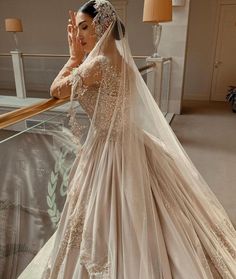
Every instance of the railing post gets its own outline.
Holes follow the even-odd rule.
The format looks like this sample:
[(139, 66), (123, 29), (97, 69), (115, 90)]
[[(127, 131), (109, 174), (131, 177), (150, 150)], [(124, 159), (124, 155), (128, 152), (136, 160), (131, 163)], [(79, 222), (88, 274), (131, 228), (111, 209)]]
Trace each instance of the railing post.
[(170, 88), (171, 68), (171, 58), (167, 58), (159, 57), (158, 58), (148, 57), (146, 60), (147, 64), (151, 63), (149, 62), (157, 64), (155, 66), (152, 74), (147, 75), (147, 85), (152, 93), (153, 96), (160, 109), (164, 112), (167, 113), (168, 109), (169, 95)]
[(15, 50), (10, 52), (12, 57), (13, 66), (15, 82), (16, 90), (16, 94), (18, 98), (26, 98), (25, 80), (24, 77), (24, 71), (22, 57), (22, 52), (18, 51), (20, 50)]
[(162, 65), (161, 67), (162, 62), (162, 58), (156, 58), (148, 57), (146, 60), (147, 63), (155, 63), (156, 65), (153, 70), (152, 74), (147, 75), (147, 84), (158, 106), (160, 106), (161, 96), (162, 70)]

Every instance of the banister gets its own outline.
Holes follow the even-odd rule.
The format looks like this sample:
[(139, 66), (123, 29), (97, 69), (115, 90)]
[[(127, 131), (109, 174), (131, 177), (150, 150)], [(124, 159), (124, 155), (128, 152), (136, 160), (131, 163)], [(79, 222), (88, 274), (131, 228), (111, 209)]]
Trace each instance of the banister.
[[(39, 114), (66, 103), (70, 100), (70, 96), (66, 98), (62, 99), (51, 98), (37, 103), (36, 104), (25, 107), (0, 115), (0, 129), (2, 129), (21, 121), (22, 121), (31, 117)], [(148, 65), (140, 68), (139, 69), (140, 73), (148, 69), (155, 67), (155, 63), (152, 63)]]
[[(66, 54), (44, 54), (40, 53), (36, 54), (32, 53), (22, 53), (22, 57), (43, 57), (60, 58), (66, 58), (70, 56)], [(139, 55), (133, 55), (135, 56), (131, 56), (135, 59), (145, 59), (149, 56)], [(11, 57), (11, 53), (0, 53), (0, 57)]]
[(151, 63), (151, 64), (144, 66), (140, 68), (139, 67), (139, 71), (140, 73), (147, 70), (151, 68), (154, 68), (155, 67), (155, 63)]
[(21, 121), (29, 118), (36, 115), (49, 110), (56, 107), (64, 104), (69, 101), (70, 97), (66, 97), (68, 98), (60, 99), (52, 98), (39, 102), (36, 103), (36, 104), (25, 107), (0, 115), (0, 129), (2, 129)]

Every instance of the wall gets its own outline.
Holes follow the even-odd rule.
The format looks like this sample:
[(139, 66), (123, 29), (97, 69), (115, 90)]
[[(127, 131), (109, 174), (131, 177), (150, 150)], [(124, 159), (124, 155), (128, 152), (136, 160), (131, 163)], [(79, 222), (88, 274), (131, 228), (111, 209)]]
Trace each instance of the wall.
[(217, 27), (217, 15), (218, 1), (214, 0), (199, 0), (195, 1), (191, 1), (191, 7), (189, 25), (189, 32), (188, 39), (186, 65), (184, 89), (184, 99), (205, 100), (209, 100), (210, 98), (211, 86), (214, 62)]
[(154, 48), (152, 44), (152, 25), (148, 23), (144, 23), (142, 22), (143, 14), (143, 6), (144, 0), (128, 0), (127, 15), (128, 13), (127, 20), (128, 31), (130, 46), (133, 54), (136, 55), (149, 55), (154, 52), (153, 51)]
[[(20, 48), (23, 53), (62, 54), (68, 54), (68, 50), (66, 32), (66, 28), (68, 17), (68, 9), (77, 10), (85, 1), (72, 0), (62, 1), (51, 0), (46, 2), (23, 0), (19, 1), (15, 0), (0, 0), (0, 14), (1, 18), (0, 31), (0, 53), (5, 53), (14, 48), (14, 43), (12, 35), (4, 31), (4, 18), (11, 17), (21, 17), (23, 24), (24, 32), (18, 34)], [(128, 0), (127, 13), (127, 30), (133, 55), (147, 55), (152, 52), (151, 25), (142, 23), (143, 0)], [(27, 91), (32, 90), (37, 91), (47, 91), (51, 82), (59, 70), (66, 60), (63, 58), (24, 58), (25, 71), (25, 75)], [(10, 58), (0, 58), (0, 88), (10, 88), (14, 87), (14, 81), (11, 62)], [(15, 95), (14, 90), (11, 94)]]
[[(43, 53), (68, 53), (66, 37), (66, 28), (68, 17), (68, 13), (69, 9), (76, 10), (86, 1), (71, 0), (63, 1), (50, 0), (45, 4), (39, 1), (21, 0), (22, 1), (12, 0), (0, 0), (0, 14), (1, 18), (0, 31), (1, 39), (0, 48), (0, 52), (8, 52), (14, 45), (10, 34), (6, 33), (4, 29), (4, 18), (9, 17), (22, 17), (24, 32), (19, 34), (20, 47), (24, 52)], [(147, 55), (152, 51), (151, 30), (150, 25), (143, 24), (142, 20), (143, 4), (143, 0), (127, 0), (127, 27), (131, 48), (134, 55)], [(112, 3), (120, 0), (111, 0)]]
[[(66, 28), (68, 17), (67, 11), (70, 9), (75, 10), (85, 1), (72, 0), (62, 1), (50, 0), (45, 3), (38, 1), (23, 0), (19, 1), (15, 0), (0, 0), (0, 15), (2, 20), (0, 26), (0, 35), (1, 39), (0, 46), (0, 53), (9, 52), (13, 47), (13, 40), (12, 35), (4, 31), (4, 18), (9, 17), (18, 17), (22, 18), (24, 30), (23, 33), (18, 34), (20, 49), (25, 53), (40, 53), (67, 54), (68, 52), (66, 33)], [(186, 5), (183, 7), (175, 7), (174, 10), (173, 22), (164, 24), (163, 29), (163, 34), (160, 46), (160, 55), (167, 57), (173, 57), (173, 66), (170, 102), (170, 112), (180, 113), (185, 56), (186, 39), (188, 19), (189, 5), (190, 0), (186, 0)], [(127, 29), (131, 50), (134, 55), (150, 55), (154, 50), (152, 43), (152, 28), (150, 24), (142, 22), (143, 4), (143, 0), (127, 0)], [(48, 91), (50, 84), (65, 61), (65, 59), (59, 58), (24, 58), (27, 91), (34, 90)], [(14, 82), (11, 62), (9, 58), (0, 58), (0, 87), (9, 88), (9, 86), (14, 87)], [(15, 91), (11, 94), (15, 95)]]
[(184, 71), (185, 63), (186, 46), (187, 38), (188, 22), (189, 14), (190, 0), (186, 0), (185, 6), (177, 7), (173, 7), (173, 18), (172, 22), (163, 24), (163, 31), (160, 45), (159, 50), (160, 55), (166, 57), (172, 57), (172, 73), (170, 98), (169, 109), (170, 112), (181, 113), (181, 102), (183, 90)]

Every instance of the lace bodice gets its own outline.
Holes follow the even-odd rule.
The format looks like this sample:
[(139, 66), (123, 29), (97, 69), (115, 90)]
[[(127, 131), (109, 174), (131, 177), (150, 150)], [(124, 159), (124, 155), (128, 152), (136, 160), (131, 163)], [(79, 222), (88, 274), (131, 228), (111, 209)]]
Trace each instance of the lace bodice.
[[(93, 126), (98, 133), (106, 136), (108, 132), (114, 136), (121, 129), (122, 125), (121, 113), (123, 100), (124, 88), (122, 90), (121, 78), (120, 73), (116, 67), (111, 62), (108, 58), (100, 55), (88, 63), (84, 62), (83, 66), (77, 69), (73, 75), (72, 98), (80, 103), (81, 106), (88, 116)], [(94, 81), (91, 85), (86, 85), (85, 81), (88, 75), (93, 75)], [(76, 120), (73, 118), (72, 122)]]

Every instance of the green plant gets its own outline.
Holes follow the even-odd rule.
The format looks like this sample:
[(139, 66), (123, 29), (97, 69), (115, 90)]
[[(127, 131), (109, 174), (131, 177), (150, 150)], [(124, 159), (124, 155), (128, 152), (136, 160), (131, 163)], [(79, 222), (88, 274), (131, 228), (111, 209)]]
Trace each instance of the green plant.
[(58, 181), (59, 175), (61, 176), (62, 180), (60, 187), (60, 194), (62, 197), (66, 195), (66, 193), (68, 185), (68, 179), (70, 168), (66, 167), (65, 165), (65, 161), (67, 153), (62, 151), (58, 154), (54, 168), (51, 173), (50, 180), (48, 184), (48, 195), (46, 196), (47, 202), (48, 208), (49, 206), (48, 212), (54, 228), (57, 227), (61, 214), (57, 206), (56, 197), (56, 192)]
[(229, 86), (228, 93), (226, 96), (226, 100), (230, 103), (231, 103), (232, 107), (232, 110), (235, 114), (236, 112), (236, 86)]

